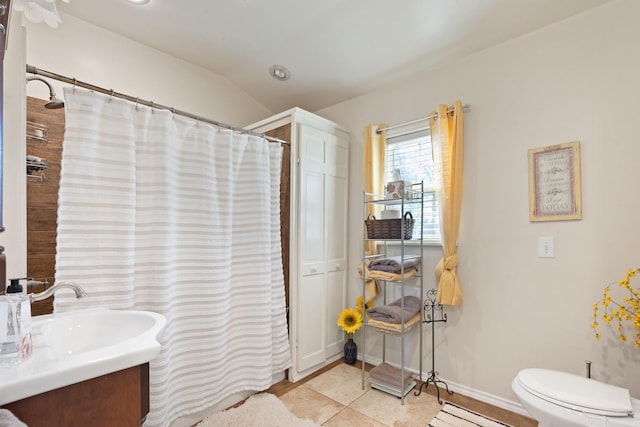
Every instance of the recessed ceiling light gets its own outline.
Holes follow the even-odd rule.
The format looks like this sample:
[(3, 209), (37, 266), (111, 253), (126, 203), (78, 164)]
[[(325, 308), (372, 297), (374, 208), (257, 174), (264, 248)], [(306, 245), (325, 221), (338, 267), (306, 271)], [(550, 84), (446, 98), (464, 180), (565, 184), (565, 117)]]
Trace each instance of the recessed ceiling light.
[(150, 0), (127, 0), (131, 3), (132, 3), (136, 4), (141, 5), (149, 3)]
[(289, 70), (285, 67), (280, 65), (272, 65), (269, 70), (269, 74), (274, 78), (281, 81), (285, 81), (289, 79), (291, 74)]

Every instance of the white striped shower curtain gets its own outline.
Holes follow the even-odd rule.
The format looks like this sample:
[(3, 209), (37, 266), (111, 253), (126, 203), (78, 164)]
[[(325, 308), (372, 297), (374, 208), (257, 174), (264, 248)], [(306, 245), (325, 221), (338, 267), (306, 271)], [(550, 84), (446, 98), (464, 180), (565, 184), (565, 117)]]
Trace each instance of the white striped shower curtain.
[(290, 367), (279, 227), (279, 190), (282, 148), (259, 137), (239, 133), (104, 95), (69, 87), (65, 91), (67, 115), (59, 194), (56, 281), (70, 280), (81, 284), (89, 295), (79, 301), (67, 293), (57, 293), (55, 311), (97, 306), (154, 311), (165, 316), (168, 324), (160, 337), (162, 351), (151, 364), (150, 385), (151, 411), (144, 426), (166, 426), (179, 417), (205, 410), (235, 392), (265, 389), (271, 385), (272, 374)]

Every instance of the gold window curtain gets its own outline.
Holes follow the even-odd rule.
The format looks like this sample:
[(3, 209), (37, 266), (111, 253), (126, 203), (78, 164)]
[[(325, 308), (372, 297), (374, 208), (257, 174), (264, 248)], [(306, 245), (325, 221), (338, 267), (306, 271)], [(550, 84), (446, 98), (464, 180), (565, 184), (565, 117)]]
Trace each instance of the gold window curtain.
[[(363, 156), (364, 160), (363, 171), (363, 188), (366, 193), (384, 194), (385, 179), (384, 174), (386, 147), (386, 125), (369, 125), (365, 127), (364, 138)], [(379, 211), (379, 207), (373, 204), (366, 204), (366, 216), (372, 213), (377, 215)], [(370, 255), (377, 253), (375, 246), (375, 242), (367, 242), (366, 253)]]
[(446, 305), (456, 306), (462, 304), (462, 290), (456, 272), (458, 262), (457, 251), (457, 241), (459, 228), (462, 194), (463, 162), (463, 107), (460, 101), (456, 101), (452, 107), (443, 104), (438, 106), (438, 110), (431, 113), (430, 124), (432, 139), (438, 200), (443, 257), (436, 266), (436, 276), (438, 280), (437, 302)]
[[(365, 127), (364, 132), (363, 157), (363, 188), (366, 193), (384, 194), (385, 179), (384, 175), (385, 169), (386, 139), (386, 125), (380, 124), (378, 125), (369, 125)], [(372, 279), (366, 282), (365, 296), (364, 297), (365, 301), (371, 301), (378, 293), (377, 284)], [(365, 254), (372, 255), (377, 253), (377, 247), (374, 241), (365, 241)], [(373, 204), (367, 204), (365, 214), (367, 216), (372, 213), (379, 219), (379, 208)]]

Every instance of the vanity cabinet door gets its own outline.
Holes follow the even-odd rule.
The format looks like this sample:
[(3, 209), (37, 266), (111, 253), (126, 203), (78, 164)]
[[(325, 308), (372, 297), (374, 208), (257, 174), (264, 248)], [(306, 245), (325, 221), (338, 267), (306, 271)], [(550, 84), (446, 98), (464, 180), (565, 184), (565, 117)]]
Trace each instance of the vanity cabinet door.
[(51, 427), (140, 427), (149, 411), (149, 364), (143, 364), (57, 389), (4, 405), (3, 408), (10, 410), (13, 414), (30, 427), (46, 426)]

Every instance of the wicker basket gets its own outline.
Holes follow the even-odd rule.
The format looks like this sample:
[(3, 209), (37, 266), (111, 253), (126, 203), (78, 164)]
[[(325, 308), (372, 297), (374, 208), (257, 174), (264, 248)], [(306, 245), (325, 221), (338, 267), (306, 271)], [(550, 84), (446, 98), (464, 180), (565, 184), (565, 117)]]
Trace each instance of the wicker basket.
[(400, 239), (409, 240), (412, 238), (414, 222), (411, 212), (406, 212), (404, 216), (404, 230), (401, 229), (403, 219), (388, 219), (380, 220), (376, 219), (374, 215), (370, 214), (365, 221), (368, 239)]

